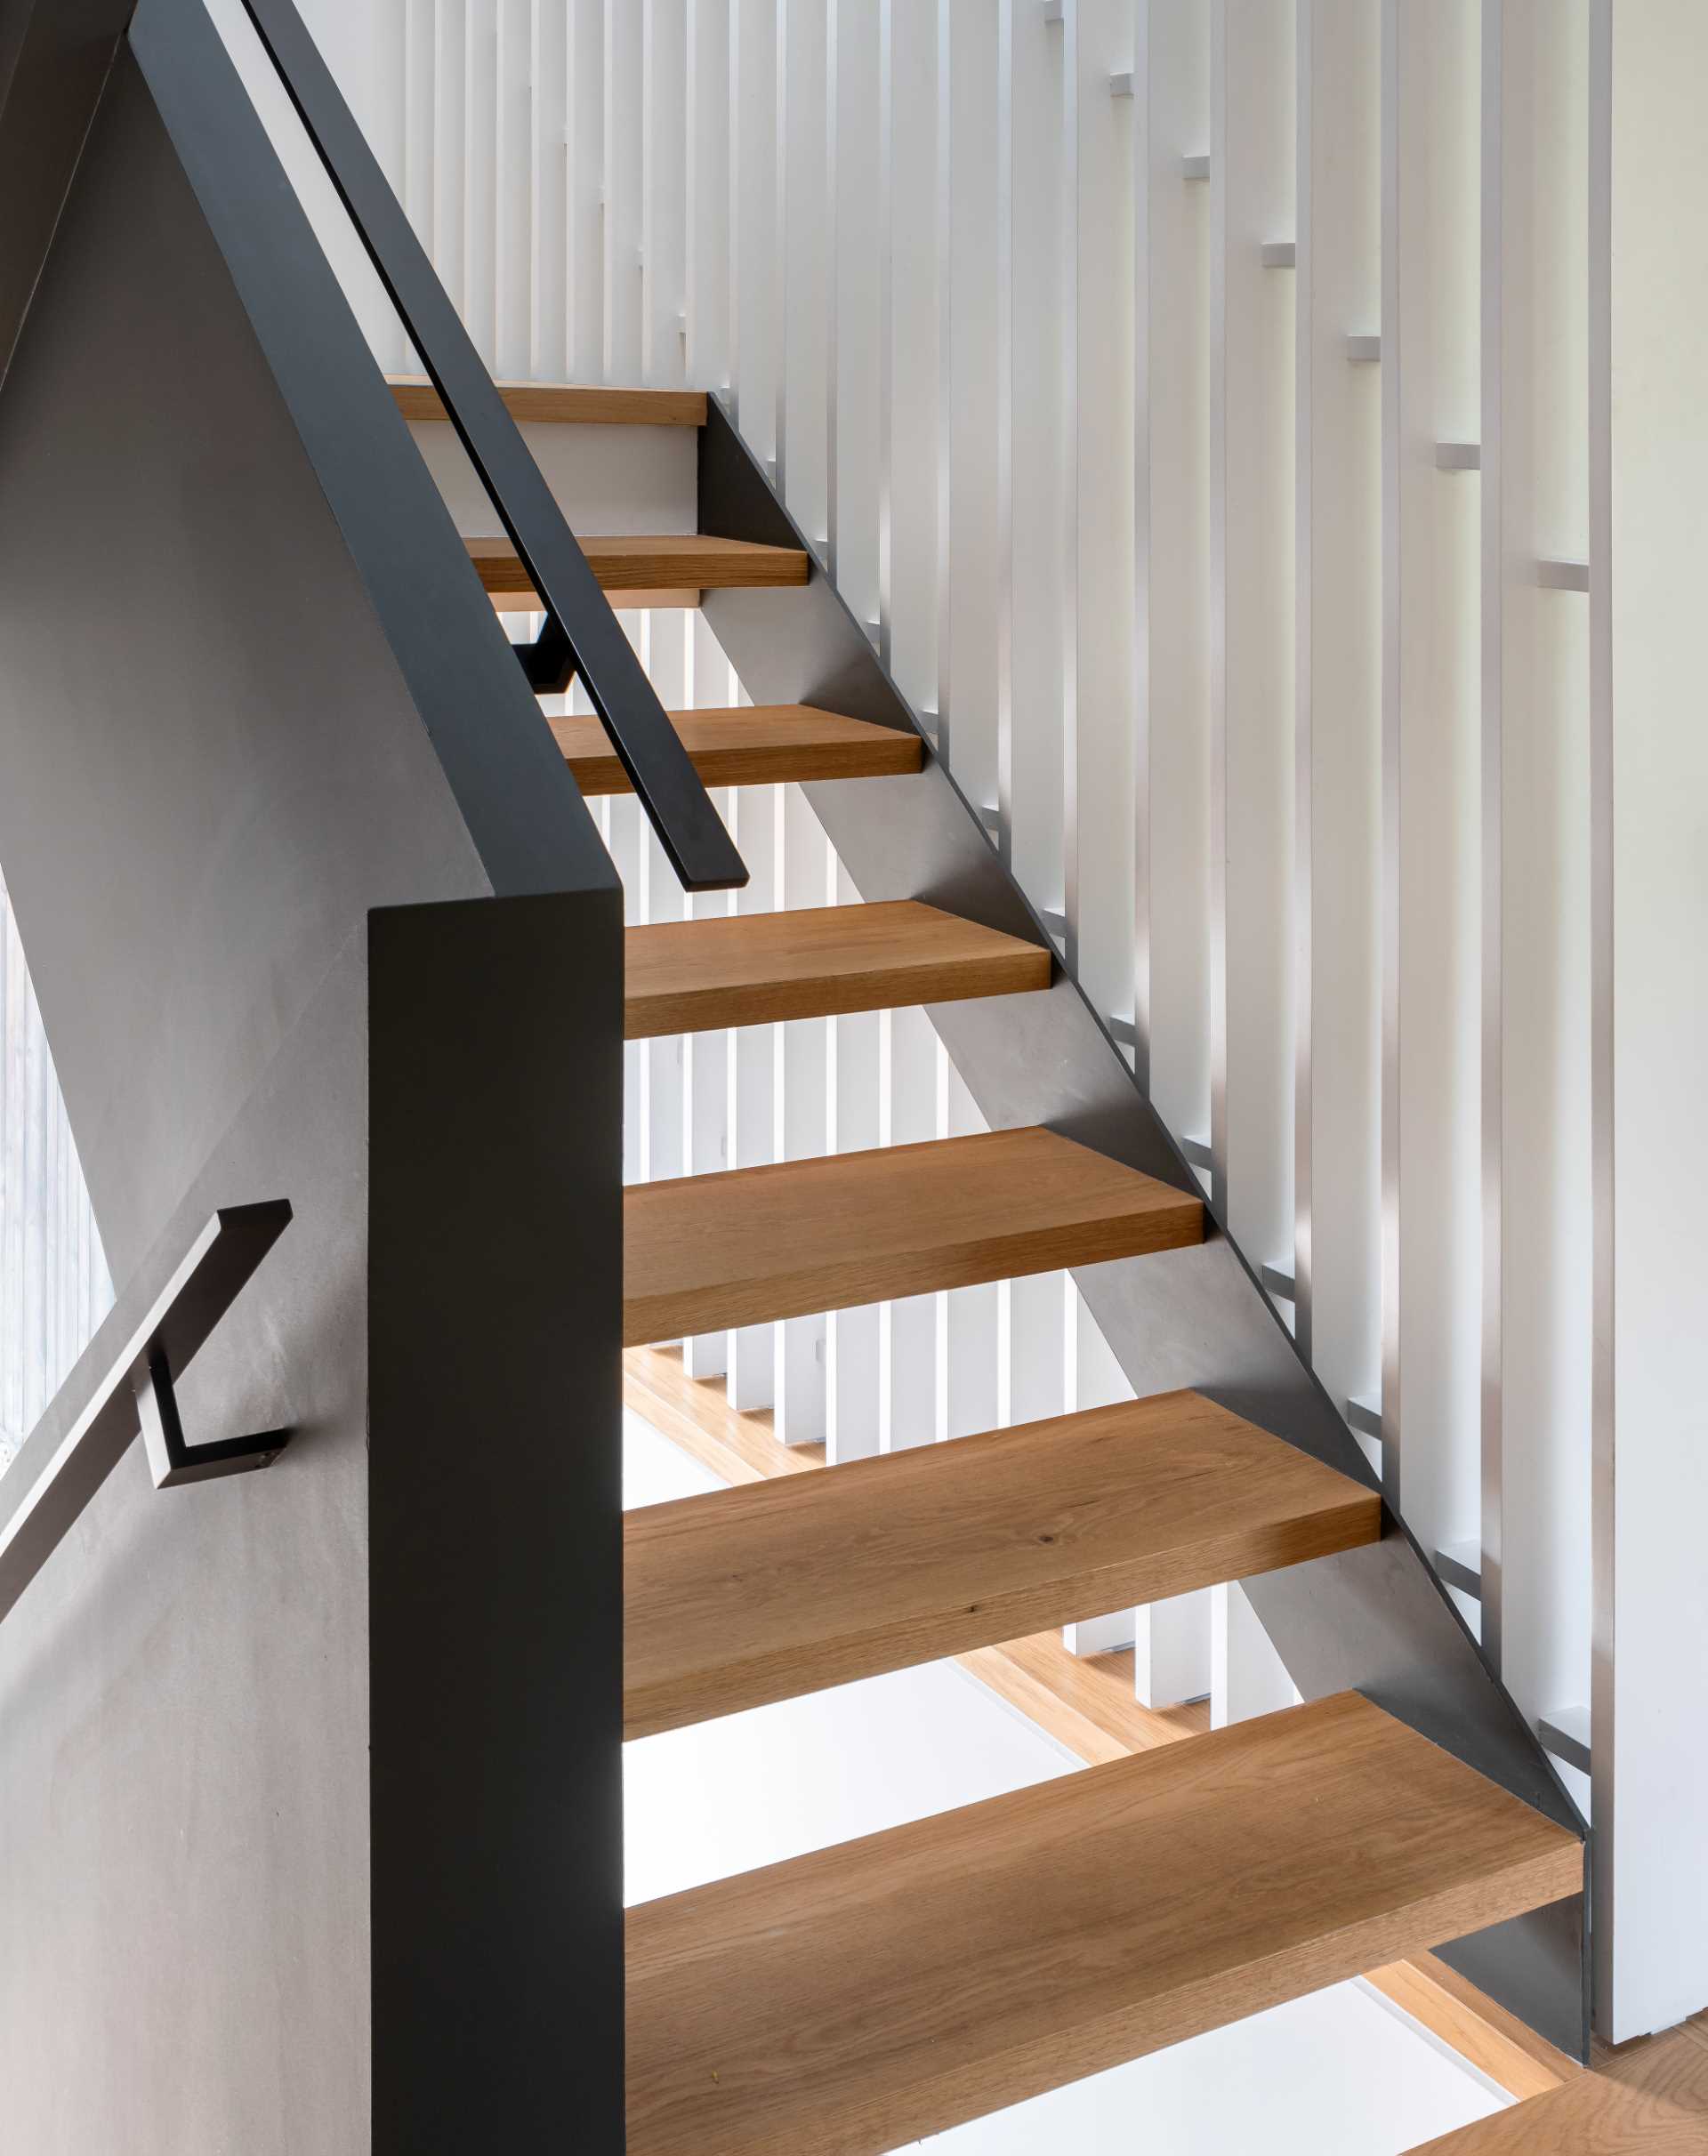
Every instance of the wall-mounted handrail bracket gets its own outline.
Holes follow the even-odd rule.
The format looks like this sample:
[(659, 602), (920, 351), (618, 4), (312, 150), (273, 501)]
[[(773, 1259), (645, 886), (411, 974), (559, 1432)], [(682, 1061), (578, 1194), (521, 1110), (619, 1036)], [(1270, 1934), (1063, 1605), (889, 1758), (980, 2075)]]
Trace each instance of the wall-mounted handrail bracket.
[(246, 1436), (210, 1441), (191, 1446), (185, 1440), (169, 1358), (164, 1347), (150, 1353), (145, 1370), (133, 1376), (134, 1393), (152, 1478), (157, 1490), (267, 1468), (288, 1443), (291, 1432), (286, 1428)]
[(157, 1488), (264, 1468), (282, 1451), (289, 1433), (284, 1429), (190, 1446), (185, 1444), (173, 1385), (230, 1308), (293, 1217), (289, 1202), (278, 1200), (221, 1209), (207, 1221), (176, 1263), (145, 1262), (27, 1440), (0, 1486), (0, 1619), (5, 1615), (68, 1533), (135, 1437), (143, 1434)]

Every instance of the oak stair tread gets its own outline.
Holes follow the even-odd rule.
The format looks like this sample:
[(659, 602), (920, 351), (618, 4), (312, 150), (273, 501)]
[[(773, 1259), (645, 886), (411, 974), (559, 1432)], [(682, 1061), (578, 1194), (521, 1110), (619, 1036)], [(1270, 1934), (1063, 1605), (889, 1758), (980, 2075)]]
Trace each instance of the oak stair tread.
[(1357, 1694), (1342, 1693), (632, 1909), (627, 1920), (628, 2144), (632, 2156), (873, 2155), (1570, 1895), (1582, 1887), (1583, 1849), (1575, 1838)]
[(632, 1346), (1048, 1270), (1132, 1257), (1200, 1243), (1204, 1234), (1202, 1201), (1047, 1130), (1035, 1126), (631, 1186), (624, 1193), (624, 1346)]
[(1701, 2156), (1708, 2148), (1708, 2014), (1682, 2025), (1602, 2053), (1595, 2071), (1575, 2074), (1562, 2085), (1419, 2146), (1413, 2156)]
[[(809, 559), (804, 551), (697, 534), (620, 535), (579, 535), (578, 543), (601, 589), (619, 602), (627, 594), (678, 594), (689, 591), (802, 586), (809, 581)], [(537, 611), (537, 595), (512, 543), (504, 537), (473, 536), (463, 541), (487, 592), (507, 611)]]
[[(516, 421), (586, 424), (643, 424), (700, 428), (706, 422), (706, 396), (701, 391), (502, 381), (494, 384)], [(404, 419), (422, 422), (445, 422), (448, 417), (432, 383), (426, 377), (400, 375), (387, 378)]]
[(714, 1492), (625, 1514), (625, 1734), (632, 1739), (1374, 1542), (1382, 1535), (1380, 1496), (1198, 1394), (1181, 1390), (843, 1465), (828, 1473)]
[[(745, 786), (915, 774), (923, 768), (923, 743), (917, 735), (800, 704), (775, 704), (672, 712), (669, 715), (704, 784), (709, 786)], [(589, 797), (632, 792), (632, 782), (598, 718), (576, 713), (548, 720), (552, 731), (582, 792)]]
[(628, 1039), (866, 1011), (1047, 988), (1053, 970), (1050, 950), (916, 901), (893, 901), (668, 922), (629, 928), (625, 936), (625, 1022)]

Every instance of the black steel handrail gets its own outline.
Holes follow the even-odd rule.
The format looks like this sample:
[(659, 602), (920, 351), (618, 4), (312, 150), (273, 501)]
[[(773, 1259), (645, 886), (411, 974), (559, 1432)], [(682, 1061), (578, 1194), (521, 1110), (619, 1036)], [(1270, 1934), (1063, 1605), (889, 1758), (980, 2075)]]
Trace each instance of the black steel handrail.
[(741, 857), (523, 438), (293, 0), (244, 0), (246, 10), (549, 616), (540, 645), (523, 648), (523, 663), (535, 687), (578, 673), (673, 868), (688, 890), (742, 888), (748, 876)]

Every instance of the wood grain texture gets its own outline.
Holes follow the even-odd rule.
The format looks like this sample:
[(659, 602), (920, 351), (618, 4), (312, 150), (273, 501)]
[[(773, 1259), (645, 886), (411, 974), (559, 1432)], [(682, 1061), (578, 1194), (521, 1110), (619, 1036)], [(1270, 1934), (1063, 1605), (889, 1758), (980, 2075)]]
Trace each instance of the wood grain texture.
[(1708, 2150), (1708, 2016), (1700, 2016), (1680, 2028), (1600, 2054), (1594, 2072), (1580, 2073), (1564, 2086), (1421, 2146), (1415, 2156), (1703, 2156)]
[(625, 1726), (634, 1737), (1001, 1642), (1011, 1637), (1320, 1557), (1380, 1539), (1380, 1498), (1198, 1395), (1179, 1391), (841, 1466), (836, 1473), (701, 1495), (625, 1515)]
[[(1034, 1721), (1076, 1758), (1095, 1766), (1199, 1734), (1210, 1727), (1207, 1700), (1156, 1711), (1136, 1699), (1132, 1650), (1085, 1656), (1070, 1653), (1058, 1631), (1013, 1640), (960, 1655), (958, 1664), (1006, 1704)], [(624, 1357), (625, 1404), (732, 1484), (795, 1475), (824, 1464), (823, 1446), (791, 1448), (777, 1441), (769, 1414), (731, 1410), (723, 1380), (688, 1378), (679, 1348), (626, 1350)], [(1385, 1991), (1443, 2042), (1518, 2097), (1535, 2094), (1539, 2070), (1566, 2082), (1583, 2071), (1430, 1953), (1366, 1971), (1366, 1980)]]
[[(706, 398), (701, 391), (542, 383), (504, 381), (495, 384), (507, 408), (517, 422), (700, 427), (705, 423)], [(388, 378), (401, 414), (409, 422), (442, 422), (447, 417), (435, 388), (425, 377), (397, 376)]]
[[(802, 586), (809, 581), (809, 558), (803, 551), (693, 534), (624, 537), (579, 535), (579, 543), (601, 589), (618, 601), (666, 591)], [(512, 543), (505, 537), (465, 537), (464, 543), (487, 592), (504, 611), (529, 611), (537, 608), (537, 596)]]
[(1449, 2043), (1454, 2050), (1515, 2097), (1526, 2098), (1545, 2093), (1576, 2078), (1586, 2069), (1556, 2048), (1431, 1953), (1366, 1972), (1365, 1980), (1429, 2031)]
[(634, 1345), (1036, 1272), (1156, 1252), (1203, 1241), (1202, 1202), (1043, 1128), (1025, 1128), (629, 1187), (624, 1197), (624, 1345)]
[(1362, 1968), (1554, 1901), (1582, 1887), (1582, 1850), (1575, 1838), (1357, 1695), (1341, 1694), (634, 1909), (628, 1917), (629, 2146), (634, 2156), (761, 2156), (764, 2151), (870, 2156), (1354, 1975)]
[[(1076, 1757), (1097, 1765), (1209, 1729), (1209, 1701), (1162, 1710), (1146, 1709), (1135, 1697), (1134, 1656), (1131, 1649), (1089, 1656), (1070, 1653), (1058, 1631), (1012, 1640), (959, 1655), (958, 1663), (995, 1695), (1038, 1724)], [(805, 1473), (826, 1463), (824, 1445), (786, 1446), (776, 1438), (770, 1411), (736, 1411), (729, 1406), (723, 1379), (693, 1379), (686, 1373), (680, 1348), (632, 1348), (624, 1356), (624, 1405), (727, 1482), (737, 1486)]]
[[(918, 736), (801, 705), (772, 705), (677, 712), (669, 714), (704, 783), (709, 786), (745, 786), (916, 773), (923, 768), (923, 744)], [(549, 720), (554, 737), (584, 796), (620, 794), (632, 791), (631, 782), (600, 722), (592, 716), (573, 715)]]
[(625, 937), (625, 1027), (629, 1040), (1046, 989), (1053, 972), (1051, 951), (918, 902), (898, 901), (667, 922), (628, 929)]

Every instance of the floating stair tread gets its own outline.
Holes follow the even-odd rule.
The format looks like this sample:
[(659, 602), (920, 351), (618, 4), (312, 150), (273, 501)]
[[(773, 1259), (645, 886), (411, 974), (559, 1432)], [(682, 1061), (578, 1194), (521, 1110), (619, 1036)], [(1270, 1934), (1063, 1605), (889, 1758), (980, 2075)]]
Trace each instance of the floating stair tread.
[(628, 1918), (628, 2123), (630, 2156), (874, 2155), (1580, 1890), (1583, 1849), (1574, 1837), (1358, 1695), (1346, 1693), (633, 1909)]
[[(675, 712), (669, 715), (704, 783), (709, 786), (743, 786), (914, 774), (923, 768), (923, 744), (917, 735), (794, 704)], [(583, 794), (592, 796), (630, 792), (631, 782), (599, 719), (590, 716), (552, 717), (548, 722)]]
[(1202, 1201), (1043, 1128), (1024, 1128), (632, 1186), (624, 1194), (624, 1345), (632, 1345), (1198, 1243), (1204, 1235)]
[[(632, 536), (579, 536), (579, 543), (602, 590), (610, 593), (805, 585), (809, 577), (809, 558), (803, 551), (694, 534)], [(464, 543), (489, 596), (517, 600), (512, 611), (535, 610), (538, 599), (512, 543), (505, 537), (469, 537)]]
[(668, 922), (627, 929), (625, 940), (625, 1019), (629, 1039), (858, 1012), (1047, 988), (1052, 973), (1051, 951), (918, 902), (899, 901)]
[[(634, 424), (703, 427), (706, 420), (706, 399), (705, 392), (502, 381), (495, 384), (507, 408), (517, 421), (565, 423)], [(398, 405), (406, 420), (426, 422), (446, 422), (447, 414), (435, 389), (425, 377), (397, 376), (388, 378)]]
[(1380, 1497), (1201, 1396), (1182, 1390), (841, 1466), (832, 1472), (710, 1492), (625, 1515), (625, 1722), (631, 1738), (888, 1671), (1372, 1542), (1382, 1533)]

